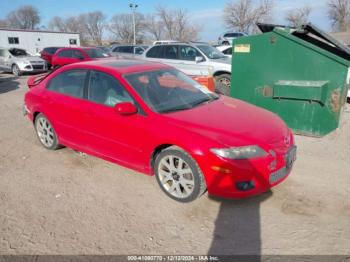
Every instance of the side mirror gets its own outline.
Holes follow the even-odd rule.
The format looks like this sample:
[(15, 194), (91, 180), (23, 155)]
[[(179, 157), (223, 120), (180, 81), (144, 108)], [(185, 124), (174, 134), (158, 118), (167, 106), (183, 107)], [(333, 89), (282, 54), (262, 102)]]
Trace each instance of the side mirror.
[(117, 113), (121, 115), (132, 115), (137, 113), (138, 111), (137, 107), (132, 103), (130, 102), (120, 102), (122, 103), (117, 103), (114, 108)]
[(196, 56), (195, 58), (195, 62), (198, 63), (205, 61), (203, 60), (205, 59), (201, 56)]

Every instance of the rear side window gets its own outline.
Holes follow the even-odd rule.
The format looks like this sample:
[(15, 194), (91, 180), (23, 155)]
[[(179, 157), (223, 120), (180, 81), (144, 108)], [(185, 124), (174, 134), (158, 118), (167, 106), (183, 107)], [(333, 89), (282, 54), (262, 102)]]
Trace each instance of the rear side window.
[(178, 49), (177, 47), (179, 46), (166, 45), (165, 47), (164, 45), (163, 58), (168, 59), (178, 59)]
[(84, 59), (84, 56), (82, 52), (78, 50), (72, 50), (72, 57), (75, 58), (80, 59)]
[(53, 91), (63, 94), (79, 98), (83, 98), (84, 96), (84, 89), (87, 72), (86, 70), (70, 70), (63, 72), (54, 77), (49, 83), (47, 87), (47, 89)]
[(120, 47), (120, 48), (119, 52), (128, 53), (133, 53), (133, 46), (124, 46)]
[(146, 57), (153, 58), (158, 58), (160, 57), (161, 49), (162, 51), (162, 46), (160, 45), (152, 47), (148, 52), (147, 51)]
[(63, 50), (58, 53), (58, 57), (72, 57), (72, 50)]
[(113, 107), (118, 103), (125, 102), (130, 102), (134, 103), (132, 98), (119, 81), (112, 76), (102, 72), (96, 71), (91, 71), (89, 84), (88, 95), (88, 100), (101, 104)]

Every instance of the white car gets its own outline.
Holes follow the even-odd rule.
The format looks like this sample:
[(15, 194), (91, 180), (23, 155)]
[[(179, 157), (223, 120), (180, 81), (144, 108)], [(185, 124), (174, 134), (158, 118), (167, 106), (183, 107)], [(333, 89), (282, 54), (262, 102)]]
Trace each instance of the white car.
[(158, 41), (154, 41), (153, 44), (153, 45), (157, 45), (166, 44), (175, 43), (179, 41), (171, 40), (156, 40)]
[(195, 42), (187, 43), (176, 42), (168, 44), (161, 44), (152, 46), (143, 53), (141, 57), (145, 60), (159, 62), (172, 66), (191, 76), (206, 75), (210, 75), (214, 76), (216, 83), (216, 90), (221, 93), (226, 95), (230, 95), (231, 71), (231, 59), (220, 52), (215, 48), (206, 43)]
[(223, 45), (221, 46), (216, 46), (216, 48), (226, 56), (232, 58), (232, 46), (228, 45)]
[(39, 57), (30, 55), (24, 49), (14, 48), (0, 48), (0, 71), (11, 72), (16, 76), (18, 76), (25, 72), (43, 72), (47, 71), (47, 66), (46, 61)]

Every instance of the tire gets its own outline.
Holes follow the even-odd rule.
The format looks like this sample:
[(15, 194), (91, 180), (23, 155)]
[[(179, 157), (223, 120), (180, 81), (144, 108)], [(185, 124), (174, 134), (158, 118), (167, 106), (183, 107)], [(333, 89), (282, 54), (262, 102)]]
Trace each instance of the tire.
[(206, 186), (203, 174), (195, 160), (185, 151), (180, 148), (175, 146), (172, 146), (160, 152), (155, 161), (155, 174), (158, 184), (165, 194), (176, 201), (185, 203), (190, 202), (201, 196), (206, 190)]
[(216, 87), (216, 92), (227, 96), (230, 96), (231, 82), (231, 75), (229, 74), (222, 74), (215, 77)]
[(22, 74), (22, 73), (19, 68), (18, 65), (14, 64), (13, 66), (12, 64), (12, 72), (14, 76), (21, 76)]
[(39, 114), (35, 119), (35, 122), (34, 122), (36, 133), (40, 142), (44, 148), (51, 150), (55, 150), (61, 147), (58, 142), (58, 139), (55, 131), (50, 122), (43, 114)]

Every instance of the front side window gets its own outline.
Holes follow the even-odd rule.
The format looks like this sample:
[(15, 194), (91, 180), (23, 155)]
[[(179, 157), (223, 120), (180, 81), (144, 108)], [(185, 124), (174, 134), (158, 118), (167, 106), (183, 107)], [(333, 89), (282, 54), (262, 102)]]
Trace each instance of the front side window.
[(19, 38), (17, 37), (8, 37), (8, 43), (11, 44), (19, 44)]
[(232, 55), (232, 47), (229, 48), (223, 51), (224, 54), (228, 55)]
[(140, 47), (135, 47), (134, 50), (135, 54), (142, 54), (144, 51), (144, 49)]
[(84, 96), (84, 88), (87, 71), (85, 70), (68, 70), (57, 75), (52, 79), (50, 81), (47, 87), (48, 90), (54, 91), (63, 94), (79, 98), (83, 98)]
[(180, 46), (180, 59), (182, 60), (195, 61), (195, 58), (198, 57), (202, 57), (202, 56), (199, 51), (194, 48), (195, 47), (187, 46)]
[(101, 104), (113, 107), (118, 103), (123, 102), (130, 102), (134, 103), (133, 99), (125, 89), (119, 82), (119, 81), (112, 76), (102, 72), (96, 71), (92, 71), (90, 77), (88, 95), (88, 100)]
[(58, 57), (62, 57), (71, 58), (72, 56), (72, 50), (63, 50), (58, 53)]
[(159, 70), (130, 74), (125, 76), (125, 78), (128, 82), (151, 109), (157, 112), (162, 113), (189, 109), (197, 106), (203, 103), (212, 101), (218, 98), (215, 94), (211, 92), (183, 73), (175, 69), (167, 69), (163, 70)]

